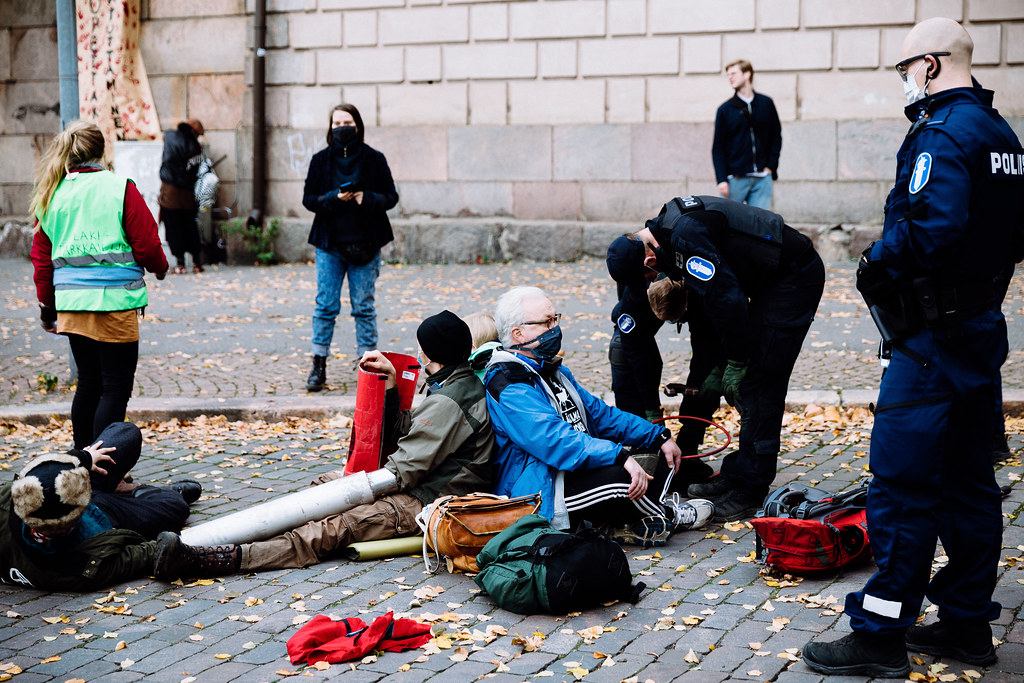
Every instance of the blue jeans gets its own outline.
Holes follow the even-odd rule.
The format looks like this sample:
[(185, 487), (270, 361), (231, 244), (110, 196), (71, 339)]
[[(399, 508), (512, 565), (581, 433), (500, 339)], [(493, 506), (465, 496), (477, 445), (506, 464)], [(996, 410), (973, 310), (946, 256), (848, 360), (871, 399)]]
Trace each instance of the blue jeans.
[(335, 320), (340, 311), (340, 300), (342, 284), (347, 272), (349, 280), (349, 292), (352, 314), (355, 324), (357, 352), (361, 356), (365, 351), (377, 349), (378, 337), (374, 304), (376, 280), (380, 272), (381, 256), (379, 252), (369, 263), (359, 266), (352, 265), (340, 255), (329, 251), (316, 249), (317, 292), (312, 325), (313, 332), (311, 350), (314, 355), (324, 356), (329, 355), (335, 324)]
[(750, 176), (729, 178), (729, 198), (738, 202), (744, 202), (751, 206), (771, 210), (773, 180), (770, 174), (763, 177)]

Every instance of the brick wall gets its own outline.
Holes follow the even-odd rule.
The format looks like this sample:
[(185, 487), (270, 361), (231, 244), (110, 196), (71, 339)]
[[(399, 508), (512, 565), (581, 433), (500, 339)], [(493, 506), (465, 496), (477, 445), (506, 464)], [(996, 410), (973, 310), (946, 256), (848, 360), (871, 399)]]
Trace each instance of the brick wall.
[[(936, 15), (962, 20), (976, 41), (976, 77), (997, 92), (996, 105), (1024, 134), (1024, 4), (1017, 0), (425, 0), (268, 0), (267, 44), (268, 198), (270, 215), (309, 217), (301, 205), (302, 184), (310, 155), (322, 147), (329, 107), (343, 99), (359, 106), (367, 126), (367, 142), (385, 152), (399, 186), (401, 215), (508, 215), (525, 219), (635, 220), (656, 211), (671, 195), (714, 192), (710, 150), (715, 108), (731, 94), (721, 70), (732, 58), (750, 58), (756, 69), (755, 88), (773, 97), (783, 122), (783, 146), (774, 206), (792, 222), (877, 222), (893, 169), (893, 157), (906, 127), (900, 84), (892, 69), (905, 34), (916, 21)], [(223, 198), (238, 197), (247, 210), (251, 172), (251, 0), (143, 0), (142, 52), (164, 130), (186, 116), (203, 119), (214, 156), (228, 155), (217, 171), (226, 182)], [(6, 0), (0, 4), (0, 70), (3, 119), (0, 128), (0, 213), (25, 212), (34, 157), (57, 126), (56, 40), (52, 2)]]

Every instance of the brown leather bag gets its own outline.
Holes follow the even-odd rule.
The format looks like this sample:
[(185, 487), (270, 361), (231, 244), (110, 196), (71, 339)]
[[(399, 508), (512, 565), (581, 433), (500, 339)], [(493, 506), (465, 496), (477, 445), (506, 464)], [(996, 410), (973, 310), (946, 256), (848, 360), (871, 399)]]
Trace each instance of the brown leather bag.
[[(540, 493), (514, 498), (485, 493), (475, 493), (464, 496), (446, 496), (438, 499), (423, 509), (416, 518), (417, 523), (424, 532), (423, 555), (425, 566), (432, 573), (439, 571), (441, 566), (441, 556), (445, 558), (449, 571), (460, 569), (469, 572), (479, 572), (475, 557), (488, 541), (523, 516), (537, 512), (541, 504)], [(432, 567), (427, 555), (431, 550), (438, 556), (437, 565)]]

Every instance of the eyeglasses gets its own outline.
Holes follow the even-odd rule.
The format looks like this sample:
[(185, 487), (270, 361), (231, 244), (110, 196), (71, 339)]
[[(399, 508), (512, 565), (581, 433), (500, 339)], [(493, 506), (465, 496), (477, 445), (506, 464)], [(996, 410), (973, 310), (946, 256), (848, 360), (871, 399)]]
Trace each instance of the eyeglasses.
[(549, 328), (553, 327), (558, 324), (564, 315), (560, 313), (556, 313), (543, 320), (535, 321), (526, 321), (520, 324), (520, 326), (535, 325), (540, 325)]
[(938, 57), (943, 56), (950, 56), (951, 52), (928, 52), (905, 59), (897, 63), (894, 67), (902, 80), (906, 81), (908, 77), (908, 67), (918, 60), (928, 56)]

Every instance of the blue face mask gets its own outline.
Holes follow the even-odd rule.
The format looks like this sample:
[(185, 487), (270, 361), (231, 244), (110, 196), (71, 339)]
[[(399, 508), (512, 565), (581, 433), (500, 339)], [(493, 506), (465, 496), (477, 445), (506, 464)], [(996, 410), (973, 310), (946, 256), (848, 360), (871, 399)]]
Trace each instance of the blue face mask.
[[(554, 360), (561, 348), (562, 334), (560, 326), (556, 325), (529, 342), (511, 347), (513, 349), (528, 350), (536, 359), (545, 362), (551, 362)], [(524, 347), (537, 341), (537, 346), (528, 349), (524, 349)]]

